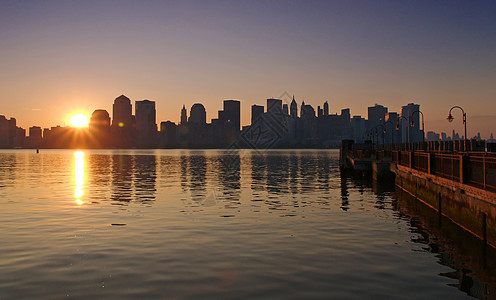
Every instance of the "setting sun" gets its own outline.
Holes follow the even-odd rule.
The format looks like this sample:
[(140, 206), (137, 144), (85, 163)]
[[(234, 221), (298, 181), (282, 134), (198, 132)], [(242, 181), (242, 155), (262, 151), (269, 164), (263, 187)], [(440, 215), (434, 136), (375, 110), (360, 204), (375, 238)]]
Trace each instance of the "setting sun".
[(78, 114), (71, 117), (70, 122), (71, 126), (76, 127), (87, 127), (89, 122), (87, 117), (83, 114)]

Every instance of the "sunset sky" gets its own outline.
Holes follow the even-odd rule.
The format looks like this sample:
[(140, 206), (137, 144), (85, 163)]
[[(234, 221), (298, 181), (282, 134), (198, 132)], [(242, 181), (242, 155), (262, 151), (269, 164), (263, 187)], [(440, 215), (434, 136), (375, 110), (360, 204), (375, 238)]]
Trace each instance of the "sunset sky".
[(377, 103), (389, 107), (390, 111), (399, 111), (402, 105), (412, 102), (420, 104), (425, 116), (426, 130), (463, 132), (460, 111), (454, 111), (455, 122), (449, 123), (445, 120), (452, 105), (461, 105), (467, 111), (469, 136), (474, 136), (479, 130), (484, 138), (496, 129), (496, 1), (128, 1), (0, 1), (0, 115), (16, 118), (19, 125), (25, 128), (35, 125), (46, 127), (68, 124), (69, 117), (77, 112), (91, 113), (94, 109), (103, 108), (111, 112), (113, 100), (123, 93), (133, 101), (147, 99), (156, 101), (158, 122), (169, 120), (179, 122), (182, 104), (190, 108), (193, 103), (200, 102), (207, 108), (207, 120), (216, 117), (224, 99), (238, 99), (242, 101), (242, 124), (249, 124), (251, 104), (265, 104), (267, 98), (294, 94), (299, 104), (303, 101), (316, 107), (328, 100), (332, 114), (349, 106), (353, 115), (367, 116), (367, 107)]

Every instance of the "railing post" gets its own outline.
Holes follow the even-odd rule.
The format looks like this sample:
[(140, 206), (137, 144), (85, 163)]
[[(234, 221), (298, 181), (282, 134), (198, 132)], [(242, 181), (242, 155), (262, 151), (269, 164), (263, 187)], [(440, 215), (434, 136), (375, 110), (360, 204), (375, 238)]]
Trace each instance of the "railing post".
[(413, 169), (414, 165), (414, 151), (409, 151), (409, 168)]
[(428, 152), (427, 155), (427, 168), (428, 174), (432, 174), (432, 153)]
[(442, 198), (441, 193), (438, 193), (438, 222), (439, 228), (441, 228), (442, 222)]
[(484, 154), (483, 157), (483, 185), (485, 190), (486, 188), (486, 183), (487, 185), (486, 176), (487, 172), (486, 171), (486, 159), (485, 161), (486, 156)]
[(467, 167), (467, 163), (468, 157), (463, 155), (459, 155), (459, 165), (460, 169), (459, 173), (460, 183), (463, 184), (467, 182), (466, 178), (465, 178), (468, 173)]

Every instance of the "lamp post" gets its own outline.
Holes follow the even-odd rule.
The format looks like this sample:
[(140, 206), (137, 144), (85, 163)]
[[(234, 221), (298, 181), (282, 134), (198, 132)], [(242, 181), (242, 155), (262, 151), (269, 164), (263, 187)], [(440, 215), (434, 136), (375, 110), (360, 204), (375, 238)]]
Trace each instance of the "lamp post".
[[(408, 125), (408, 121), (407, 118), (403, 116), (399, 116), (397, 120), (397, 123), (396, 128), (399, 129), (400, 129), (401, 120), (404, 119), (407, 123)], [(407, 124), (406, 131), (406, 139), (408, 145), (409, 142), (409, 137), (408, 133), (409, 129)]]
[(462, 111), (463, 115), (464, 133), (464, 150), (467, 151), (467, 131), (466, 118), (466, 114), (464, 110), (459, 106), (454, 106), (449, 110), (449, 114), (447, 118), (448, 121), (451, 122), (455, 119), (454, 118), (451, 113), (454, 108), (458, 108)]
[(422, 130), (422, 150), (424, 147), (425, 140), (424, 123), (424, 117), (423, 113), (419, 110), (415, 110), (417, 111), (412, 112), (410, 119), (411, 117), (412, 120), (410, 124), (412, 128), (413, 126), (414, 128), (415, 124), (413, 120), (413, 116), (415, 113), (419, 113), (417, 114), (421, 115), (422, 122), (421, 126), (422, 124), (421, 132)]

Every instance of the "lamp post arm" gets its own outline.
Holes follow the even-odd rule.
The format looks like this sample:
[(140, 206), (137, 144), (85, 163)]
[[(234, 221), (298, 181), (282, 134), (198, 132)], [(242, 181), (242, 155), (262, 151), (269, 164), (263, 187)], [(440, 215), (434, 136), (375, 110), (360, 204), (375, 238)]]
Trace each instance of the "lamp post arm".
[[(455, 105), (449, 111), (449, 117), (447, 117), (452, 119), (450, 120), (453, 120), (451, 113), (454, 108), (457, 108), (461, 110), (463, 115), (464, 133), (464, 150), (467, 151), (467, 144), (468, 146), (467, 137), (467, 125), (466, 118), (467, 120), (466, 114), (462, 107)], [(449, 120), (451, 119), (447, 119)]]

